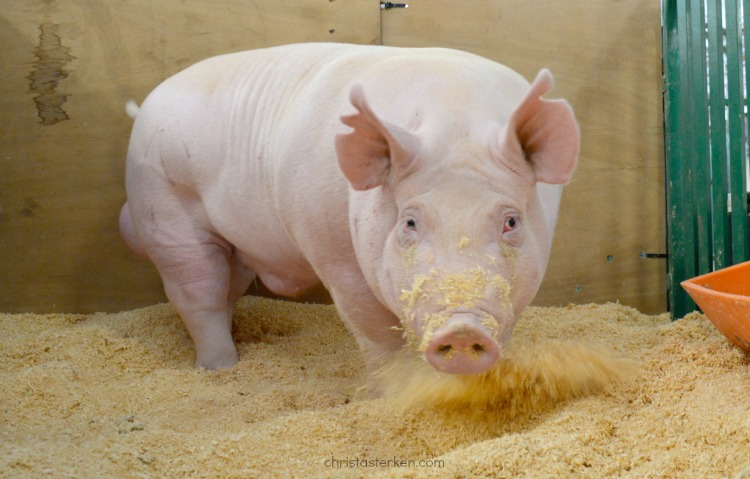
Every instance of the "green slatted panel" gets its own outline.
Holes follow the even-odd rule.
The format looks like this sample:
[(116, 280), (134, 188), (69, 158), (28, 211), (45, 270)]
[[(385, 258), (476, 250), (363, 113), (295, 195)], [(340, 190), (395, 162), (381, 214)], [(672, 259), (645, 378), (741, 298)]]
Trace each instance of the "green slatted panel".
[[(708, 135), (702, 134), (691, 135), (689, 131), (683, 130), (692, 144), (687, 165), (688, 183), (692, 188), (692, 199), (694, 219), (693, 237), (696, 250), (695, 255), (696, 271), (700, 274), (709, 273), (711, 261), (711, 233), (710, 228), (711, 196), (707, 194), (708, 185), (703, 185), (702, 179), (711, 177), (710, 163), (704, 160), (710, 158)], [(699, 47), (706, 44), (706, 35), (703, 26), (705, 22), (704, 0), (689, 0), (687, 13), (689, 29), (687, 33), (689, 58), (686, 67), (688, 71), (688, 81), (692, 89), (690, 97), (684, 99), (690, 103), (688, 110), (689, 118), (702, 119), (708, 132), (708, 101), (690, 101), (690, 98), (700, 98), (700, 92), (707, 92), (706, 57), (704, 49)], [(687, 128), (693, 128), (698, 125), (687, 123), (682, 124)]]
[(745, 102), (743, 90), (743, 54), (741, 40), (739, 6), (737, 1), (725, 1), (726, 19), (726, 26), (728, 95), (729, 170), (732, 214), (731, 213), (732, 253), (735, 263), (748, 260), (746, 183), (746, 175), (747, 153), (746, 149), (747, 137), (744, 118)]
[(663, 48), (667, 221), (669, 307), (674, 318), (681, 317), (695, 309), (695, 305), (679, 285), (681, 281), (717, 269), (748, 260), (748, 235), (746, 193), (746, 173), (748, 166), (746, 112), (747, 100), (745, 96), (750, 80), (744, 58), (743, 45), (749, 45), (750, 35), (740, 20), (750, 18), (750, 2), (743, 7), (742, 0), (663, 0)]
[[(668, 261), (668, 294), (670, 311), (685, 311), (693, 306), (688, 294), (674, 286), (680, 278), (690, 277), (695, 268), (692, 241), (692, 202), (684, 200), (692, 190), (687, 183), (686, 168), (689, 162), (690, 149), (681, 143), (687, 129), (683, 124), (687, 122), (683, 109), (691, 104), (684, 99), (689, 96), (686, 66), (687, 61), (680, 53), (688, 51), (687, 24), (687, 15), (684, 2), (677, 0), (665, 0), (663, 7), (663, 55), (665, 80), (664, 85), (664, 106), (665, 124), (666, 186)], [(689, 238), (690, 241), (677, 241), (678, 238)]]
[(720, 269), (730, 264), (731, 252), (731, 240), (725, 224), (728, 213), (728, 167), (724, 153), (726, 137), (724, 88), (726, 76), (724, 71), (723, 50), (723, 41), (724, 35), (722, 25), (723, 12), (721, 2), (713, 0), (708, 7), (707, 17), (708, 29), (709, 82), (711, 95), (709, 96), (710, 112), (710, 122), (713, 127), (710, 132), (711, 150), (711, 168), (713, 180), (711, 200), (712, 204), (711, 231), (714, 243), (713, 257), (716, 269)]

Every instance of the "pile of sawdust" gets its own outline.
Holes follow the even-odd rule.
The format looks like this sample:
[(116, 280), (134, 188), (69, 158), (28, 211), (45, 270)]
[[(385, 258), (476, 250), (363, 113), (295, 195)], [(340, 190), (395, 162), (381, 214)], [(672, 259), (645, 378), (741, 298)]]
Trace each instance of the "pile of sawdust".
[(214, 372), (193, 369), (194, 351), (181, 322), (168, 304), (119, 314), (73, 315), (0, 315), (0, 477), (128, 477), (141, 478), (202, 477), (240, 478), (261, 477), (659, 477), (750, 477), (750, 360), (725, 340), (699, 313), (672, 324), (666, 316), (645, 316), (617, 304), (551, 308), (530, 308), (516, 327), (511, 353), (492, 374), (474, 380), (438, 377), (409, 357), (382, 377), (390, 398), (372, 400), (363, 389), (365, 372), (356, 346), (330, 306), (306, 305), (245, 297), (235, 309), (235, 337), (242, 360), (235, 368)]
[(574, 342), (545, 341), (535, 344), (515, 344), (490, 371), (482, 374), (468, 375), (452, 375), (437, 372), (420, 356), (406, 349), (397, 355), (376, 374), (377, 381), (386, 398), (404, 412), (416, 407), (435, 406), (444, 412), (453, 409), (479, 409), (485, 412), (491, 411), (494, 419), (509, 420), (521, 415), (526, 415), (552, 407), (557, 403), (602, 392), (607, 388), (623, 383), (630, 375), (635, 373), (635, 364), (616, 357), (604, 351), (598, 351)]

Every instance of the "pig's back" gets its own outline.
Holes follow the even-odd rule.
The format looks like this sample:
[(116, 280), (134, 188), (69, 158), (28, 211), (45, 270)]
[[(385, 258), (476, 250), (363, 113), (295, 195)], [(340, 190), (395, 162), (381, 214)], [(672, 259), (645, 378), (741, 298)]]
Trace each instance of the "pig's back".
[[(241, 52), (206, 59), (172, 76), (156, 88), (143, 103), (133, 130), (144, 129), (151, 135), (157, 130), (169, 153), (158, 159), (172, 181), (194, 188), (207, 198), (226, 197), (227, 188), (242, 188), (251, 180), (256, 201), (278, 197), (276, 185), (289, 186), (288, 179), (294, 164), (302, 163), (331, 180), (344, 178), (339, 174), (334, 152), (334, 136), (348, 129), (339, 122), (340, 115), (354, 111), (348, 101), (350, 86), (356, 82), (362, 84), (373, 108), (380, 117), (409, 130), (413, 123), (413, 112), (418, 111), (423, 118), (442, 117), (450, 113), (445, 105), (461, 101), (464, 108), (485, 107), (486, 114), (476, 111), (466, 116), (479, 123), (488, 115), (504, 121), (504, 111), (509, 112), (528, 84), (506, 67), (471, 54), (447, 49), (413, 49), (328, 43), (308, 43)], [(487, 80), (485, 89), (452, 78), (472, 66), (477, 66)], [(490, 87), (498, 84), (515, 95), (489, 95)], [(466, 95), (485, 95), (481, 90), (488, 90), (488, 99), (468, 101)]]

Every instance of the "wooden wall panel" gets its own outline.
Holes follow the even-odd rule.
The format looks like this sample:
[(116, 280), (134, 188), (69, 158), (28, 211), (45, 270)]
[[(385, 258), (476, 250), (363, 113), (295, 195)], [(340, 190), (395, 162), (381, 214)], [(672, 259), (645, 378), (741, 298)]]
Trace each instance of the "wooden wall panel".
[(219, 53), (300, 41), (381, 42), (388, 45), (452, 47), (472, 51), (507, 64), (531, 79), (542, 66), (551, 68), (558, 83), (551, 96), (565, 97), (573, 104), (583, 131), (581, 165), (565, 194), (550, 268), (536, 303), (544, 305), (618, 300), (650, 313), (665, 310), (665, 266), (661, 260), (641, 260), (640, 251), (664, 251), (664, 216), (659, 4), (648, 0), (587, 2), (580, 0), (552, 3), (539, 0), (477, 1), (411, 0), (409, 9), (380, 12), (376, 0), (298, 0), (294, 2), (230, 0), (212, 2), (201, 0), (60, 1), (31, 0), (5, 6), (0, 15), (0, 192), (0, 311), (81, 312), (127, 309), (165, 299), (158, 276), (150, 264), (131, 255), (117, 233), (117, 214), (124, 199), (124, 160), (131, 122), (123, 113), (123, 103), (130, 98), (140, 100), (164, 78), (198, 60)]
[(647, 0), (593, 2), (580, 0), (557, 2), (519, 0), (487, 1), (411, 0), (409, 9), (386, 11), (383, 16), (383, 44), (417, 46), (447, 46), (474, 52), (506, 64), (531, 79), (541, 67), (551, 68), (557, 83), (549, 97), (564, 97), (572, 103), (582, 130), (582, 149), (578, 171), (565, 193), (549, 270), (535, 303), (541, 305), (562, 305), (572, 302), (601, 302), (618, 300), (648, 313), (666, 310), (665, 260), (641, 260), (640, 252), (665, 252), (665, 233), (660, 14), (659, 2)]
[(85, 312), (126, 309), (163, 300), (162, 286), (153, 266), (129, 253), (118, 235), (117, 217), (124, 198), (124, 166), (131, 121), (124, 113), (124, 102), (131, 97), (140, 100), (164, 78), (205, 57), (227, 52), (302, 41), (380, 42), (379, 5), (371, 0), (297, 0), (293, 2), (232, 0), (213, 1), (201, 0), (59, 1), (32, 0), (9, 2), (0, 12), (0, 177), (0, 312)]

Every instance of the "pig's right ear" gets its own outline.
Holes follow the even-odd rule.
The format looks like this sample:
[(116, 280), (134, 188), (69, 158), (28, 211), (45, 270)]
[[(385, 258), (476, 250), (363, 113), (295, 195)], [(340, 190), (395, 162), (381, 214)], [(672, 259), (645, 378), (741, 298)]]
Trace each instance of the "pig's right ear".
[(408, 174), (413, 164), (413, 159), (419, 144), (417, 137), (398, 127), (381, 121), (371, 110), (366, 99), (361, 85), (355, 83), (350, 90), (350, 102), (358, 111), (354, 114), (340, 117), (342, 122), (353, 129), (351, 133), (337, 135), (335, 144), (340, 169), (355, 190), (367, 190), (384, 184), (389, 177), (400, 178)]
[(551, 89), (553, 83), (552, 74), (548, 70), (542, 69), (532, 84), (530, 90), (513, 113), (509, 121), (504, 144), (507, 158), (525, 158), (533, 168), (537, 181), (552, 184), (563, 184), (567, 183), (577, 163), (580, 144), (580, 132), (570, 105), (565, 100), (546, 100), (540, 97)]

